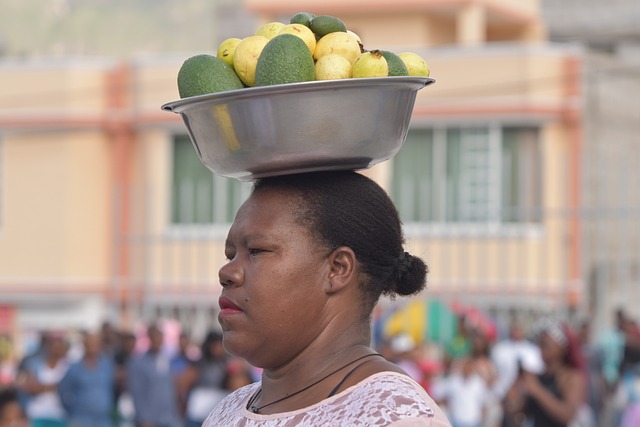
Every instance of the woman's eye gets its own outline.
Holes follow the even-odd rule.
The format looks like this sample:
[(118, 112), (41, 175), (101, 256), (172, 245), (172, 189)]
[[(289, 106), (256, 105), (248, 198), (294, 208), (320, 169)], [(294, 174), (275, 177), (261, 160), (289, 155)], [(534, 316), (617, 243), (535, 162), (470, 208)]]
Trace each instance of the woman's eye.
[(249, 250), (249, 254), (251, 255), (255, 255), (266, 251), (262, 250), (264, 249), (256, 248), (250, 248)]

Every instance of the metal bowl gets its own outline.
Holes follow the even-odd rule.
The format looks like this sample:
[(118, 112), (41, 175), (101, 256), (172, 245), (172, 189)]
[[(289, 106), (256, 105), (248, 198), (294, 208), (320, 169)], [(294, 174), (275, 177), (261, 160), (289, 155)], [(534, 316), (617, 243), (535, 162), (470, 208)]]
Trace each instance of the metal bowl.
[(395, 155), (404, 143), (417, 91), (434, 82), (433, 79), (422, 77), (379, 77), (321, 81), (248, 88), (186, 98), (163, 105), (162, 109), (180, 114), (202, 163), (216, 174), (245, 181), (267, 176), (325, 170), (351, 169), (355, 170), (368, 168)]

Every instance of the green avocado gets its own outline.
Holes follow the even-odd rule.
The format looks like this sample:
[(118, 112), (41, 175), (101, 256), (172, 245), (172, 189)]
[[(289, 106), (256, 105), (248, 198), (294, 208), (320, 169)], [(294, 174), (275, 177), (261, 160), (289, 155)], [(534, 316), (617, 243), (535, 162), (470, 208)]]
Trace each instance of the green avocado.
[(315, 80), (315, 76), (314, 61), (310, 51), (303, 40), (296, 36), (289, 34), (282, 34), (270, 40), (264, 48), (261, 53), (256, 66), (255, 80), (256, 86), (263, 86), (310, 81)]
[(334, 32), (346, 32), (347, 30), (345, 23), (340, 19), (336, 17), (327, 15), (320, 15), (313, 18), (310, 23), (310, 29), (313, 31), (317, 38), (321, 38), (327, 34)]
[(312, 20), (315, 16), (314, 14), (306, 12), (301, 12), (291, 17), (290, 22), (290, 24), (301, 24), (310, 27), (310, 24)]
[(183, 63), (178, 73), (177, 80), (179, 94), (181, 98), (194, 96), (243, 88), (244, 85), (235, 72), (229, 65), (222, 60), (214, 56), (206, 54), (201, 54), (189, 58)]
[(389, 51), (381, 51), (383, 55), (387, 62), (389, 69), (388, 76), (408, 76), (408, 71), (406, 66), (400, 57), (393, 53)]

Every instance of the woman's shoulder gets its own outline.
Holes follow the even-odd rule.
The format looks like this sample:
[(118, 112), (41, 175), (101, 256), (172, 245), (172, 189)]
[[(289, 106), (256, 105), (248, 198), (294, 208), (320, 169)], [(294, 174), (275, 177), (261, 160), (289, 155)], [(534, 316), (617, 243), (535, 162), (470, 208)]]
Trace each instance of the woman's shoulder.
[(405, 374), (387, 371), (375, 373), (356, 384), (317, 404), (295, 411), (270, 415), (253, 414), (246, 410), (246, 402), (260, 386), (259, 382), (244, 387), (227, 396), (213, 411), (202, 426), (209, 427), (220, 425), (233, 425), (250, 421), (267, 426), (321, 425), (386, 426), (450, 426), (444, 414), (433, 400), (419, 384)]
[(397, 422), (407, 418), (429, 420), (431, 425), (449, 425), (444, 414), (435, 402), (426, 392), (422, 386), (406, 374), (394, 371), (376, 372), (353, 386), (336, 395), (336, 401), (326, 403), (332, 406), (336, 406), (335, 410), (352, 411), (351, 416), (367, 418), (376, 413), (388, 423)]
[(583, 371), (577, 368), (567, 366), (562, 369), (557, 375), (556, 380), (558, 385), (564, 389), (583, 388), (585, 384), (586, 380), (585, 376)]
[(234, 420), (241, 419), (246, 408), (246, 404), (251, 396), (258, 390), (261, 384), (260, 382), (254, 382), (238, 389), (225, 396), (216, 406), (202, 425), (205, 427), (209, 427), (221, 425), (220, 423), (223, 419), (227, 425), (233, 425)]

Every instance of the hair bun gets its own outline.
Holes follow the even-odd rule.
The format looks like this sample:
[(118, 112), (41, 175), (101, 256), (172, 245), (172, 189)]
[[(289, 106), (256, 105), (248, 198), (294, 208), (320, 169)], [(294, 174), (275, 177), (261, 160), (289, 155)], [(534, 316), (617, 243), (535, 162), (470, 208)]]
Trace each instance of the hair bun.
[(403, 295), (404, 296), (416, 294), (422, 291), (426, 285), (426, 278), (428, 271), (427, 265), (419, 258), (414, 256), (407, 252), (403, 252), (403, 254), (398, 258), (396, 267), (397, 277), (396, 283), (394, 291), (399, 295)]

